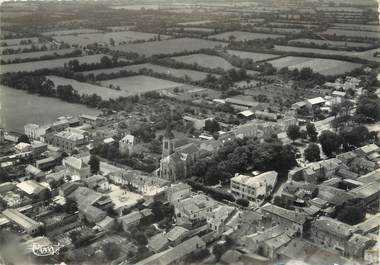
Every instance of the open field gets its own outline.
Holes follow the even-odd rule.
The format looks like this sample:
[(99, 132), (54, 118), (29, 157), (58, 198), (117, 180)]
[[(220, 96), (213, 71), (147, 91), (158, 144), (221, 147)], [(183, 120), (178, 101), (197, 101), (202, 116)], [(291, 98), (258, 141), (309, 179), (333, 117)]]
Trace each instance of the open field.
[(194, 26), (206, 24), (214, 22), (210, 20), (202, 20), (200, 21), (196, 21), (182, 22), (177, 24), (177, 25), (186, 26)]
[(193, 27), (173, 27), (171, 28), (167, 28), (168, 31), (181, 32), (197, 32), (210, 33), (214, 33), (215, 31), (215, 29), (211, 28)]
[(379, 32), (380, 30), (380, 25), (375, 25), (357, 24), (352, 24), (340, 23), (336, 23), (334, 24), (333, 24), (332, 28), (338, 28), (351, 30), (368, 31)]
[[(70, 45), (80, 45), (85, 46), (96, 43), (101, 44), (110, 44), (110, 39), (112, 38), (116, 45), (127, 43), (134, 41), (155, 39), (159, 36), (156, 34), (149, 33), (130, 31), (123, 31), (119, 32), (95, 33), (88, 34), (70, 35), (66, 35), (52, 36), (57, 41), (66, 43)], [(160, 39), (167, 39), (171, 36), (165, 35), (160, 35)]]
[(226, 45), (225, 43), (193, 38), (182, 38), (178, 39), (173, 39), (160, 41), (141, 43), (129, 44), (110, 47), (111, 50), (125, 52), (132, 52), (149, 57), (154, 55), (179, 53), (187, 51), (197, 51), (201, 49), (210, 49), (214, 48), (218, 46), (224, 47)]
[(100, 62), (100, 59), (105, 55), (101, 54), (96, 54), (98, 55), (93, 55), (78, 57), (74, 57), (58, 59), (50, 60), (46, 60), (35, 62), (27, 62), (14, 64), (0, 65), (0, 73), (3, 74), (9, 72), (32, 71), (33, 71), (46, 68), (59, 68), (63, 67), (65, 63), (69, 63), (68, 62), (75, 59), (79, 61), (79, 63), (96, 63)]
[(102, 69), (90, 71), (82, 72), (83, 75), (93, 74), (95, 75), (103, 73), (108, 74), (113, 73), (117, 73), (123, 70), (128, 71), (137, 72), (145, 68), (146, 69), (151, 70), (156, 73), (169, 74), (179, 78), (184, 78), (187, 76), (193, 81), (198, 81), (202, 80), (206, 78), (207, 74), (203, 72), (185, 69), (176, 69), (158, 65), (156, 65), (149, 63), (141, 64), (113, 68), (107, 69)]
[(224, 41), (228, 41), (230, 37), (230, 36), (234, 36), (236, 41), (245, 41), (261, 39), (266, 39), (271, 38), (273, 39), (286, 37), (283, 35), (276, 34), (258, 33), (254, 33), (238, 31), (230, 31), (232, 32), (227, 32), (219, 34), (209, 36), (210, 39), (214, 39)]
[(334, 55), (345, 56), (363, 59), (371, 61), (380, 62), (380, 57), (375, 57), (372, 55), (376, 52), (380, 52), (380, 48), (368, 50), (368, 51), (357, 52), (341, 51), (332, 50), (326, 49), (322, 49), (304, 48), (287, 46), (275, 45), (275, 50), (279, 51), (288, 52), (309, 53), (319, 54), (326, 55)]
[(73, 79), (64, 78), (56, 76), (45, 76), (53, 82), (55, 86), (56, 87), (60, 85), (71, 85), (80, 95), (85, 94), (91, 95), (95, 93), (96, 94), (101, 97), (103, 98), (101, 99), (107, 100), (111, 98), (114, 99), (125, 95), (126, 94), (121, 91), (117, 90), (90, 84), (89, 83), (79, 82)]
[(255, 30), (262, 31), (279, 34), (296, 34), (301, 32), (303, 30), (299, 28), (287, 28), (265, 27), (255, 27)]
[(288, 41), (288, 44), (297, 43), (302, 43), (309, 44), (313, 43), (317, 45), (326, 45), (329, 47), (341, 48), (348, 47), (368, 48), (372, 46), (371, 44), (367, 43), (356, 42), (344, 41), (329, 41), (325, 40), (309, 39), (296, 39)]
[(354, 30), (342, 29), (330, 28), (320, 34), (325, 35), (335, 36), (334, 35), (338, 36), (342, 36), (360, 38), (379, 39), (380, 39), (380, 32), (362, 31)]
[(180, 62), (188, 64), (197, 64), (200, 66), (212, 69), (221, 68), (224, 70), (228, 70), (234, 68), (236, 68), (229, 63), (229, 62), (222, 58), (217, 56), (213, 56), (204, 54), (194, 54), (190, 55), (173, 57), (171, 58), (173, 59)]
[(255, 62), (257, 62), (275, 58), (280, 56), (279, 55), (262, 53), (250, 52), (241, 51), (235, 50), (227, 50), (228, 54), (237, 56), (243, 59), (251, 59)]
[(291, 70), (296, 69), (300, 69), (304, 68), (309, 67), (315, 72), (325, 75), (338, 75), (346, 73), (351, 71), (362, 66), (361, 64), (353, 63), (337, 60), (302, 57), (287, 56), (282, 58), (274, 60), (267, 62), (273, 65), (276, 69), (280, 69), (287, 66)]
[(33, 43), (38, 43), (39, 41), (40, 40), (36, 37), (31, 37), (29, 38), (22, 38), (10, 39), (6, 39), (0, 40), (0, 46), (7, 46), (20, 45), (22, 41), (31, 41)]
[(102, 31), (95, 29), (83, 28), (81, 29), (63, 30), (53, 31), (49, 31), (42, 33), (42, 35), (49, 36), (62, 36), (69, 35), (82, 34), (86, 34), (97, 33), (102, 32)]
[(64, 49), (54, 50), (35, 52), (22, 53), (7, 55), (3, 55), (1, 56), (1, 60), (6, 62), (8, 61), (12, 61), (16, 59), (32, 59), (39, 58), (42, 56), (53, 55), (55, 54), (62, 55), (71, 53), (75, 51), (75, 49), (71, 48), (69, 49)]
[(131, 95), (143, 93), (151, 91), (163, 90), (164, 89), (178, 87), (182, 86), (184, 84), (169, 81), (151, 77), (142, 75), (137, 75), (139, 76), (134, 76), (122, 78), (113, 79), (104, 81), (102, 81), (100, 85), (108, 87), (111, 85), (120, 87), (121, 91), (127, 95)]

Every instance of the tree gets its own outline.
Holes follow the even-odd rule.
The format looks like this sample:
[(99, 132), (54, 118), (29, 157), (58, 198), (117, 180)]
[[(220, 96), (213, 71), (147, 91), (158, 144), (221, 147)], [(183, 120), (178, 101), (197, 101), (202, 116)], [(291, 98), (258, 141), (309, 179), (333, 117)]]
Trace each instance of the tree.
[(96, 155), (91, 155), (90, 158), (89, 163), (91, 171), (91, 173), (96, 174), (99, 172), (100, 166), (100, 162)]
[(216, 120), (212, 119), (209, 119), (205, 121), (205, 130), (211, 133), (214, 133), (220, 131), (220, 126), (218, 122)]
[(300, 133), (300, 127), (297, 125), (290, 125), (287, 129), (287, 135), (289, 138), (290, 139), (294, 142), (298, 137), (299, 139)]
[(306, 149), (305, 148), (304, 155), (306, 160), (310, 162), (315, 162), (320, 160), (320, 149), (318, 145), (313, 143), (310, 143)]
[(120, 246), (114, 242), (108, 242), (102, 246), (103, 251), (108, 260), (111, 261), (117, 259), (120, 255)]
[(340, 134), (343, 140), (344, 145), (348, 147), (351, 146), (355, 148), (359, 147), (363, 144), (364, 144), (371, 138), (369, 130), (364, 126), (359, 126), (347, 131), (342, 131), (341, 134)]
[(333, 153), (338, 151), (342, 143), (342, 141), (341, 137), (333, 132), (332, 132), (328, 130), (324, 130), (326, 131), (322, 131), (321, 135), (319, 137), (319, 141), (322, 147), (322, 149), (325, 155), (326, 155), (329, 157), (331, 157)]
[(249, 201), (246, 199), (242, 198), (238, 198), (236, 201), (236, 203), (244, 207), (248, 207), (249, 205)]
[(26, 143), (30, 144), (30, 141), (28, 136), (24, 134), (19, 137), (17, 142), (19, 143), (23, 142), (21, 143)]
[(357, 107), (356, 112), (356, 114), (361, 114), (368, 118), (367, 119), (367, 120), (372, 122), (379, 121), (380, 119), (380, 100), (376, 94), (370, 93), (367, 95), (363, 95), (359, 98)]
[(307, 134), (310, 139), (310, 141), (314, 142), (318, 141), (317, 140), (318, 133), (314, 124), (309, 122), (309, 123), (306, 124), (306, 128)]

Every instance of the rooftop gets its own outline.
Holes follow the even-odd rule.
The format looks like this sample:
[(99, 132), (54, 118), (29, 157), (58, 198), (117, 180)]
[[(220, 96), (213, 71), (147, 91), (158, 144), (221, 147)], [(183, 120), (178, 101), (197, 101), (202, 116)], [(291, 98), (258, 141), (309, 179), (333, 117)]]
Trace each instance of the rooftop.
[(166, 235), (167, 239), (170, 241), (175, 241), (189, 232), (189, 230), (180, 226), (175, 226), (174, 228), (169, 231)]
[(291, 221), (295, 223), (302, 224), (306, 221), (306, 216), (303, 214), (283, 208), (277, 206), (269, 203), (267, 203), (262, 208), (261, 207), (262, 211), (268, 212), (272, 214), (286, 219)]
[(41, 185), (37, 182), (33, 180), (28, 180), (17, 184), (16, 186), (21, 190), (30, 195), (34, 195), (33, 194), (37, 195), (42, 191), (46, 189), (46, 188)]
[(318, 219), (314, 221), (313, 226), (317, 229), (330, 233), (336, 236), (342, 237), (348, 239), (351, 235), (353, 233), (354, 229), (353, 227), (349, 225), (332, 218), (323, 216)]

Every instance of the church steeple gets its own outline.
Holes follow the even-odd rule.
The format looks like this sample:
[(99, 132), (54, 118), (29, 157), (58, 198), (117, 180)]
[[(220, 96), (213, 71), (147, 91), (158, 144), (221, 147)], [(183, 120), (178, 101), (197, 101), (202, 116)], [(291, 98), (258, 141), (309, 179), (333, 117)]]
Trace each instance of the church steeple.
[(167, 124), (165, 133), (163, 136), (162, 156), (163, 158), (172, 154), (173, 153), (175, 148), (174, 145), (174, 139), (175, 137), (171, 129), (170, 121), (168, 121)]

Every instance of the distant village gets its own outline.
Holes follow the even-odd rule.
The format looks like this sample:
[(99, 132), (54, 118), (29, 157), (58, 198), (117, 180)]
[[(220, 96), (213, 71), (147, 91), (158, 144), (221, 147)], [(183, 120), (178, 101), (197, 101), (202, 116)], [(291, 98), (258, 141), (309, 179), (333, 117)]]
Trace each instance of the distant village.
[[(127, 1), (128, 5), (120, 1), (70, 2), (11, 1), (0, 6), (0, 205), (0, 264), (119, 265), (252, 265), (379, 265), (380, 199), (380, 34), (377, 3), (370, 0), (330, 0), (182, 1)], [(17, 120), (22, 130), (11, 128)], [(7, 103), (12, 96), (17, 104)], [(90, 112), (70, 110), (77, 107)], [(65, 113), (56, 115), (62, 107)]]

